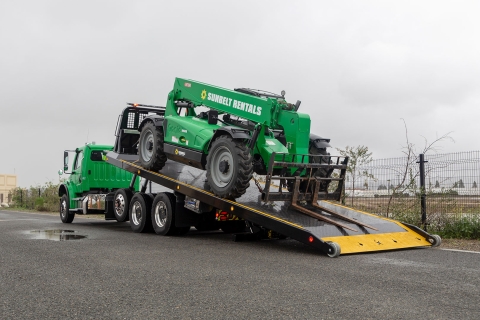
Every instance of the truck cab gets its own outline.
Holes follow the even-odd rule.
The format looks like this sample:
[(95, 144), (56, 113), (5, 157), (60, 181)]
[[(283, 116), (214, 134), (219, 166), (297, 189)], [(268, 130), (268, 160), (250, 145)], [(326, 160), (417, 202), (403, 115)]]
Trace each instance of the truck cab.
[(105, 205), (106, 201), (106, 197), (113, 197), (118, 189), (124, 189), (133, 192), (139, 190), (139, 179), (132, 180), (134, 175), (131, 173), (111, 165), (105, 161), (105, 154), (109, 151), (113, 151), (113, 146), (109, 145), (98, 145), (91, 143), (72, 150), (68, 150), (64, 151), (64, 169), (59, 171), (59, 174), (69, 174), (70, 176), (60, 185), (58, 193), (60, 200), (60, 215), (63, 221), (68, 223), (72, 221), (76, 213), (86, 214), (93, 213), (103, 213), (107, 209)]

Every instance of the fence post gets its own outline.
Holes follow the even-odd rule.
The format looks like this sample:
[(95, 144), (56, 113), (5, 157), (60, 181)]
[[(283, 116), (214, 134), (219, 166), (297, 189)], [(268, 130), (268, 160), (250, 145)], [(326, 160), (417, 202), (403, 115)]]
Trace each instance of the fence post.
[(424, 160), (424, 154), (420, 154), (419, 157), (419, 161), (416, 163), (419, 163), (420, 171), (420, 179), (421, 201), (421, 222), (425, 231), (427, 231), (426, 214), (426, 196), (425, 175), (425, 163), (429, 161)]

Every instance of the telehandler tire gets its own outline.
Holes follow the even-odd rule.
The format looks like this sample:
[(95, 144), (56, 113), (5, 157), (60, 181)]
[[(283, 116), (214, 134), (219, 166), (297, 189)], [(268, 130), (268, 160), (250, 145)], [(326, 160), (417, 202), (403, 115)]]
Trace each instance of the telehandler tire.
[(164, 142), (164, 137), (163, 128), (155, 126), (152, 122), (147, 122), (144, 126), (141, 131), (140, 135), (138, 148), (139, 158), (140, 163), (142, 167), (148, 170), (154, 171), (158, 171), (163, 168), (167, 160), (167, 156), (164, 152), (163, 146)]
[(211, 146), (207, 157), (206, 172), (207, 181), (211, 190), (215, 195), (223, 198), (232, 199), (238, 198), (245, 193), (253, 174), (253, 168), (252, 157), (248, 148), (243, 141), (233, 140), (230, 136), (224, 135), (214, 140)]
[[(310, 157), (309, 163), (320, 163), (329, 164), (329, 158), (330, 154), (326, 151), (326, 148), (318, 148), (312, 145), (311, 145), (309, 149), (309, 154), (317, 155), (319, 156), (317, 156)], [(328, 177), (328, 171), (324, 169), (319, 169), (315, 174), (315, 176), (322, 177)]]
[(119, 222), (123, 222), (128, 221), (129, 217), (129, 208), (130, 202), (133, 196), (132, 190), (128, 189), (119, 189), (115, 192), (114, 199), (114, 215), (117, 221)]
[(69, 200), (67, 195), (65, 194), (63, 194), (60, 200), (60, 217), (62, 222), (65, 223), (71, 223), (74, 219), (75, 215), (74, 211), (73, 213), (69, 212)]

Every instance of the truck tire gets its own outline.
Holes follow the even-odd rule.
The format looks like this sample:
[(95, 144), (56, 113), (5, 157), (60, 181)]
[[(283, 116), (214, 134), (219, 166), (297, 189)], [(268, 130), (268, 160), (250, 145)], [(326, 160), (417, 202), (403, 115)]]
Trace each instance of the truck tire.
[(214, 140), (212, 144), (207, 157), (206, 172), (207, 181), (212, 191), (215, 195), (223, 198), (232, 199), (238, 198), (245, 193), (253, 174), (253, 168), (252, 157), (248, 148), (245, 143), (237, 140), (233, 140), (230, 136), (223, 135)]
[(133, 194), (131, 190), (129, 189), (119, 189), (115, 192), (114, 199), (114, 215), (117, 221), (120, 222), (124, 222), (129, 220), (129, 207)]
[(151, 218), (150, 218), (152, 202), (151, 198), (145, 194), (141, 193), (135, 193), (132, 198), (129, 209), (129, 217), (131, 229), (135, 232), (140, 233), (149, 232), (151, 229)]
[(156, 195), (153, 201), (152, 208), (151, 216), (153, 229), (156, 234), (161, 235), (171, 235), (174, 231), (174, 220), (175, 208), (173, 194), (170, 196), (166, 193), (161, 192)]
[(176, 199), (173, 193), (167, 192), (162, 193), (158, 193), (153, 201), (151, 216), (153, 229), (157, 235), (183, 235), (189, 231), (191, 227), (175, 227), (175, 207)]
[(75, 214), (74, 212), (70, 212), (69, 209), (69, 200), (67, 195), (63, 194), (60, 200), (60, 217), (62, 222), (65, 223), (70, 223), (74, 220)]
[(167, 159), (163, 149), (164, 138), (163, 129), (162, 127), (157, 127), (151, 122), (147, 122), (144, 126), (141, 131), (139, 141), (138, 150), (140, 163), (142, 167), (148, 170), (154, 171), (158, 171), (163, 168)]

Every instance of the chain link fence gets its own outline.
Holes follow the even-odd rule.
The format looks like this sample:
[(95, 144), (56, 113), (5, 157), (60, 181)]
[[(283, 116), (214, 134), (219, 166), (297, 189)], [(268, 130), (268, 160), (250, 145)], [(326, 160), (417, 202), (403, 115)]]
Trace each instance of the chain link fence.
[[(424, 171), (425, 179), (422, 186), (419, 157), (409, 158), (405, 157), (374, 160), (369, 165), (358, 168), (356, 178), (352, 175), (347, 176), (344, 201), (346, 205), (365, 211), (396, 219), (435, 230), (444, 229), (453, 224), (468, 225), (472, 232), (480, 237), (480, 189), (478, 185), (480, 181), (480, 151), (425, 155)], [(422, 221), (422, 194), (425, 199), (424, 209), (426, 214), (426, 221)], [(367, 173), (371, 175), (367, 178)]]

